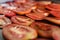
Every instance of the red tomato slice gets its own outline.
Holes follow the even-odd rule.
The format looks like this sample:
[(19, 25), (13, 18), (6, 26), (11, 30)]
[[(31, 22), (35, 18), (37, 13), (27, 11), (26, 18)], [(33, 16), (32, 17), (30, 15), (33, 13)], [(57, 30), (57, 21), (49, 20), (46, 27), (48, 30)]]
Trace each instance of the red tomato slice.
[(38, 4), (45, 5), (51, 4), (53, 2), (49, 1), (39, 1)]
[(51, 5), (47, 5), (46, 8), (53, 11), (60, 11), (60, 4), (49, 4)]
[(6, 9), (2, 7), (1, 9), (0, 7), (0, 14), (7, 15), (5, 16), (11, 17), (16, 15), (13, 11)]
[(47, 13), (46, 11), (44, 7), (45, 6), (41, 7), (43, 6), (41, 6), (37, 7), (37, 8), (33, 10), (34, 11), (25, 15), (35, 20), (41, 20), (45, 18), (45, 17), (49, 15), (48, 11)]
[(12, 23), (10, 19), (2, 15), (0, 15), (0, 28), (2, 28), (7, 25)]
[(30, 13), (32, 11), (30, 10), (36, 9), (36, 3), (29, 3), (29, 2), (22, 4), (18, 4), (14, 2), (12, 3), (12, 2), (7, 4), (11, 5), (4, 8), (6, 8), (15, 12), (20, 15), (23, 14)]
[(33, 22), (35, 21), (33, 20), (32, 19), (25, 16), (13, 16), (11, 19), (13, 23), (25, 25), (29, 25)]
[(58, 18), (60, 18), (60, 11), (50, 11), (50, 13), (54, 16)]
[(52, 28), (53, 30), (59, 28), (56, 26), (52, 25), (41, 22), (34, 22), (36, 23), (32, 23), (31, 26), (32, 28), (36, 29), (39, 35), (40, 36), (46, 38), (51, 38), (52, 36)]
[(45, 18), (48, 14), (49, 13), (29, 13), (25, 15), (35, 20), (41, 20)]
[(55, 9), (60, 9), (60, 4), (58, 4), (52, 3), (54, 4), (49, 4), (48, 6)]
[(7, 25), (7, 26), (3, 28), (3, 34), (6, 39), (13, 40), (18, 40), (16, 39), (21, 40), (26, 40), (33, 39), (37, 37), (37, 33), (36, 32), (33, 28), (26, 26), (15, 24), (9, 24), (11, 25)]
[(17, 14), (12, 11), (8, 10), (8, 12), (6, 9), (6, 12), (5, 10), (3, 14), (9, 17), (15, 16)]

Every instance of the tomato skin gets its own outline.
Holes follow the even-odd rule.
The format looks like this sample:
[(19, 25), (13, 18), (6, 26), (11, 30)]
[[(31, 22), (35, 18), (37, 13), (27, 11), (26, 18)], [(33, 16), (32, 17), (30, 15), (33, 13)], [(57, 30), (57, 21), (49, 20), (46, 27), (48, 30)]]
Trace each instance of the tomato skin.
[[(20, 4), (16, 3), (17, 2), (18, 1), (18, 2), (21, 1), (19, 2), (23, 1), (27, 1), (26, 0), (15, 0), (17, 1), (16, 2), (11, 2), (4, 3), (7, 5), (2, 4), (1, 6), (7, 9), (14, 11), (16, 14), (23, 15), (29, 13), (34, 9), (36, 9), (36, 3), (32, 2), (22, 3), (23, 4), (19, 3)], [(2, 6), (2, 5), (3, 5), (4, 6)]]
[(13, 11), (20, 15), (28, 14), (29, 13), (34, 9), (36, 9), (37, 6), (34, 4), (30, 5), (30, 3), (25, 3), (27, 4), (20, 5), (19, 8), (14, 9)]
[[(13, 40), (18, 40), (16, 39), (21, 40), (19, 39), (24, 40), (33, 39), (37, 37), (37, 34), (35, 30), (34, 29), (27, 26), (20, 25), (16, 24), (11, 24), (7, 25), (7, 26), (3, 28), (3, 35), (6, 39)], [(32, 36), (32, 37), (31, 38), (31, 36)], [(13, 37), (13, 38), (12, 39), (12, 37)]]
[[(13, 2), (8, 3), (10, 6), (5, 7), (5, 8), (13, 11), (17, 13), (15, 14), (23, 15), (29, 13), (34, 9), (36, 9), (36, 3), (31, 3), (29, 2), (25, 3), (21, 3), (23, 4), (19, 3), (19, 4), (15, 2), (11, 3)], [(17, 0), (15, 1), (20, 1), (18, 0)], [(20, 0), (22, 1), (24, 0)]]

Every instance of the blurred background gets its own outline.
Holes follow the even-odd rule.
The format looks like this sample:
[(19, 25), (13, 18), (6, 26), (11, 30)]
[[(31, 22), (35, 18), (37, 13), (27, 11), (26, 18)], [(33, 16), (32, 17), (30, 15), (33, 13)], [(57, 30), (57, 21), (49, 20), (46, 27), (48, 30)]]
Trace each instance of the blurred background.
[(14, 1), (12, 0), (0, 0), (0, 3), (3, 3), (7, 1)]

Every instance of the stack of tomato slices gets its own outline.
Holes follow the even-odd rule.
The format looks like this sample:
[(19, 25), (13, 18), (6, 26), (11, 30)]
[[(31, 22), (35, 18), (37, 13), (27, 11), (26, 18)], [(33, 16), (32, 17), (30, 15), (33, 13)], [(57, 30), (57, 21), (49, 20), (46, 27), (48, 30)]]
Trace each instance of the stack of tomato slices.
[[(55, 40), (59, 40), (55, 36), (54, 32), (57, 31), (57, 32), (56, 36), (59, 32), (60, 33), (60, 4), (53, 3), (50, 1), (39, 1), (39, 2), (32, 0), (15, 0), (12, 2), (7, 2), (3, 4), (0, 5), (0, 28), (2, 29), (2, 33), (5, 39), (8, 40), (51, 40), (49, 39), (53, 40), (51, 39)], [(60, 34), (58, 35), (60, 36)], [(52, 23), (49, 23), (50, 22)], [(55, 24), (57, 25), (54, 25)]]

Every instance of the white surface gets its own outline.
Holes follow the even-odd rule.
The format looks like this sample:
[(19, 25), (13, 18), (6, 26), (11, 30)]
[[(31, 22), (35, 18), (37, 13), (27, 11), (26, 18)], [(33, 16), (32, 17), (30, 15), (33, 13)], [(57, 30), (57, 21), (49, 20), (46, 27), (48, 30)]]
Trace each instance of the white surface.
[(4, 40), (3, 36), (2, 35), (2, 30), (0, 28), (0, 40)]
[(8, 1), (13, 1), (11, 0), (0, 0), (0, 4), (1, 3)]

